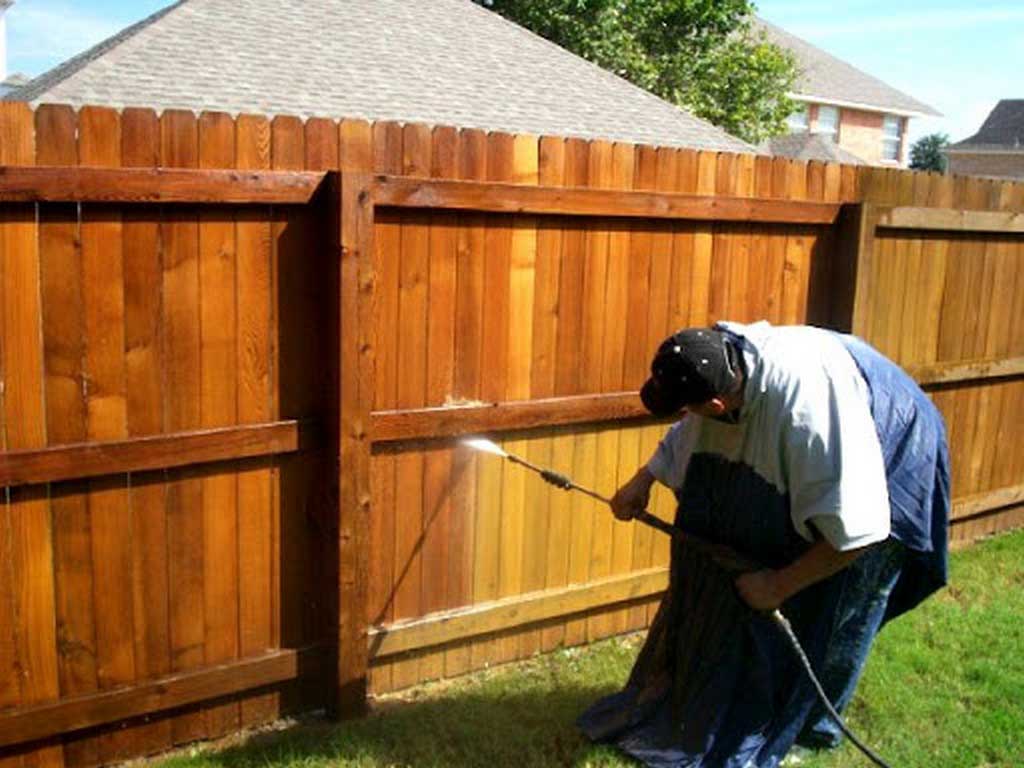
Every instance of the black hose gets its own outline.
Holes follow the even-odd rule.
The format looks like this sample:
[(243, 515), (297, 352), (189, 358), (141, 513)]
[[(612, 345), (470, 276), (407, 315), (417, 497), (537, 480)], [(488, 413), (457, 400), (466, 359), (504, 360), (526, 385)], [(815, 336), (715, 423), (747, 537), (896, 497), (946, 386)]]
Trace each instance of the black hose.
[(859, 739), (846, 725), (831, 703), (812, 668), (809, 660), (788, 620), (779, 610), (774, 610), (770, 615), (772, 619), (782, 630), (786, 634), (791, 646), (801, 662), (816, 691), (820, 701), (841, 730), (860, 751), (874, 763), (882, 768), (891, 768), (881, 757)]

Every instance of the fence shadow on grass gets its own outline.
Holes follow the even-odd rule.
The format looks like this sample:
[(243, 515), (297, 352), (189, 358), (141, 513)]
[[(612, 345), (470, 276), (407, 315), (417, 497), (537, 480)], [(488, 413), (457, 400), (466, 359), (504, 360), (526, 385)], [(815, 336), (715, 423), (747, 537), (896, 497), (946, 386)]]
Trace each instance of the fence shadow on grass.
[(497, 768), (501, 766), (624, 766), (633, 764), (615, 751), (590, 744), (574, 726), (575, 718), (595, 700), (615, 690), (613, 685), (587, 685), (559, 687), (543, 691), (514, 689), (530, 685), (507, 679), (501, 689), (493, 692), (457, 691), (435, 698), (383, 703), (365, 720), (336, 724), (317, 719), (305, 721), (286, 730), (254, 736), (244, 744), (215, 753), (204, 754), (201, 765), (228, 768), (268, 768), (272, 766), (358, 766), (366, 768), (389, 766), (451, 766), (461, 768)]

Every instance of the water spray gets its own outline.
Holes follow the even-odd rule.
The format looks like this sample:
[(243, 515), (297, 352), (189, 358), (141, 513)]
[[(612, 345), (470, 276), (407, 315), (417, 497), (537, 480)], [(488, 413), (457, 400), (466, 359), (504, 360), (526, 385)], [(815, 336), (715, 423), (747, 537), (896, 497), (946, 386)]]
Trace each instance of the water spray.
[[(685, 533), (679, 528), (653, 515), (644, 509), (634, 514), (633, 519), (672, 537), (685, 540), (688, 546), (702, 551), (720, 566), (731, 572), (758, 570), (759, 566), (728, 547), (716, 544)], [(784, 634), (808, 675), (820, 700), (828, 713), (854, 745), (874, 763), (882, 768), (891, 768), (886, 762), (858, 738), (847, 726), (829, 700), (788, 620), (777, 608), (768, 615)], [(565, 475), (534, 464), (523, 458), (507, 451), (493, 441), (483, 438), (467, 438), (461, 442), (468, 447), (503, 458), (537, 473), (546, 482), (565, 491), (575, 490), (610, 506), (611, 499), (591, 489), (579, 485)]]

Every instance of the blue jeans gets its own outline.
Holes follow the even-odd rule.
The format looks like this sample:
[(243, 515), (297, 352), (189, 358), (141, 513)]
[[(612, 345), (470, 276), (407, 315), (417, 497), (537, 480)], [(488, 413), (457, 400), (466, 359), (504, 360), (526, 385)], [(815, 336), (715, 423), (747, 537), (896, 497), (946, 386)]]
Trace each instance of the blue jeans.
[[(817, 673), (824, 689), (836, 710), (842, 713), (852, 698), (866, 662), (872, 644), (882, 625), (891, 592), (901, 572), (906, 549), (891, 537), (865, 554), (848, 567), (842, 587), (839, 610), (834, 621), (823, 666)], [(843, 737), (841, 731), (822, 705), (815, 703), (796, 742), (800, 745), (815, 748), (829, 748), (837, 746)]]

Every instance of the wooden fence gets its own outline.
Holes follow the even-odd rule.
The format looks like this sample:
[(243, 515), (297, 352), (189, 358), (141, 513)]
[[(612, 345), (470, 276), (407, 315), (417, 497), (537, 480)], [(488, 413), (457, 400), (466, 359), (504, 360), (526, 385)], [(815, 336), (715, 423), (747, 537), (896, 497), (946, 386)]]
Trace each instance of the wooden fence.
[[(473, 455), (457, 443), (464, 433), (490, 433), (515, 452), (609, 493), (649, 456), (665, 426), (645, 417), (635, 394), (657, 342), (675, 328), (723, 319), (810, 322), (854, 329), (913, 371), (943, 409), (952, 439), (957, 504), (954, 536), (965, 539), (1020, 522), (1024, 454), (1012, 437), (1022, 424), (1024, 304), (1021, 186), (749, 156), (392, 124), (125, 110), (0, 105), (0, 425), (0, 763), (94, 765), (236, 730), (299, 708), (360, 712), (368, 689), (379, 692), (645, 626), (665, 582), (667, 543), (647, 530), (618, 522), (592, 501), (553, 490), (519, 468)], [(672, 499), (661, 492), (652, 511), (671, 517)]]

